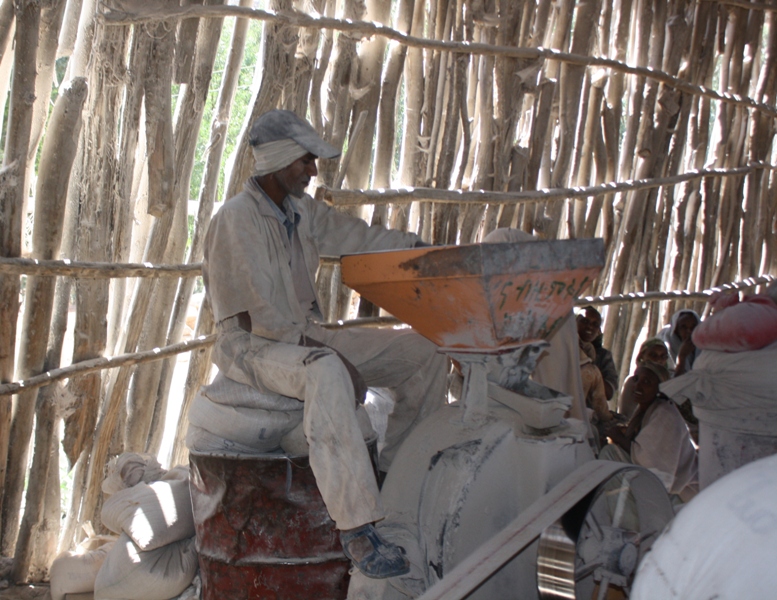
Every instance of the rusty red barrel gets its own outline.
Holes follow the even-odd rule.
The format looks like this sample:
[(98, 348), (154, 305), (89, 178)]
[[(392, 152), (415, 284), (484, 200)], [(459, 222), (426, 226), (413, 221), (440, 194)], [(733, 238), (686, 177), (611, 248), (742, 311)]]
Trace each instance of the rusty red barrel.
[(344, 599), (347, 594), (350, 563), (343, 554), (335, 525), (330, 518), (316, 485), (307, 457), (288, 457), (279, 453), (246, 457), (191, 452), (190, 456), (192, 500), (202, 583), (202, 600), (253, 600)]

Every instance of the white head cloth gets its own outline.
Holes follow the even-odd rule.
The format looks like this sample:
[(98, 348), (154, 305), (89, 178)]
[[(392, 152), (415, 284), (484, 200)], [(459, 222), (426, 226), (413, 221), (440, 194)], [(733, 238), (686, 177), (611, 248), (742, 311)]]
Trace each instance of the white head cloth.
[(308, 151), (292, 139), (282, 139), (261, 144), (253, 147), (253, 154), (255, 161), (255, 175), (260, 176), (275, 172), (289, 165), (298, 159), (308, 154)]

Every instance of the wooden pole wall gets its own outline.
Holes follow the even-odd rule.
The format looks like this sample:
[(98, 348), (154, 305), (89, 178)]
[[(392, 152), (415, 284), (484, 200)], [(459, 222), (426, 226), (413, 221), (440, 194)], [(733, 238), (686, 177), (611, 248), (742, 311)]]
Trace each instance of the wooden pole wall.
[[(419, 232), (429, 243), (476, 242), (496, 226), (515, 226), (545, 239), (601, 236), (609, 258), (592, 294), (647, 293), (664, 289), (697, 289), (777, 270), (777, 182), (774, 144), (777, 90), (777, 15), (760, 7), (685, 0), (369, 0), (275, 0), (226, 6), (219, 0), (149, 3), (80, 1), (40, 2), (0, 0), (0, 93), (9, 89), (0, 190), (0, 257), (33, 257), (28, 231), (48, 223), (49, 211), (36, 209), (29, 224), (25, 203), (39, 204), (43, 174), (35, 159), (41, 144), (61, 133), (47, 101), (83, 78), (86, 87), (83, 119), (70, 173), (62, 236), (46, 256), (98, 263), (146, 261), (158, 264), (198, 263), (223, 172), (223, 197), (238, 192), (253, 168), (246, 141), (252, 120), (270, 108), (283, 107), (307, 116), (330, 142), (344, 150), (342, 161), (320, 161), (318, 184), (328, 186), (333, 202), (359, 188), (432, 188), (382, 202), (368, 193), (341, 209), (376, 222)], [(33, 438), (34, 493), (44, 498), (52, 443), (63, 443), (70, 464), (77, 464), (70, 516), (59, 547), (70, 548), (85, 521), (99, 523), (100, 487), (108, 457), (115, 452), (159, 449), (175, 359), (73, 376), (66, 388), (78, 406), (66, 419), (63, 440), (51, 416), (51, 395), (27, 391), (0, 398), (0, 489), (3, 498), (0, 551), (15, 556), (15, 578), (29, 577), (35, 529), (45, 513), (40, 502), (28, 502), (20, 525), (19, 507)], [(61, 349), (70, 285), (75, 295), (74, 363), (179, 343), (194, 280), (68, 278), (48, 279), (0, 271), (0, 384), (36, 376)], [(681, 298), (660, 303), (611, 304), (605, 308), (605, 345), (612, 349), (623, 378), (628, 374), (635, 343), (660, 328), (679, 307), (705, 311), (702, 299)], [(353, 314), (351, 294), (340, 285), (338, 265), (324, 264), (319, 276), (326, 314), (336, 320)], [(187, 406), (209, 373), (209, 349), (201, 348), (191, 362), (172, 455), (182, 461)], [(251, 98), (235, 117), (239, 74), (246, 58), (258, 55)], [(190, 249), (185, 255), (189, 198), (199, 203)], [(196, 332), (206, 336), (215, 330), (207, 303), (203, 303)], [(225, 74), (213, 70), (219, 46), (231, 47)], [(444, 194), (451, 190), (494, 192), (475, 201)], [(250, 28), (261, 28), (261, 47), (242, 48)], [(191, 191), (192, 172), (200, 160), (204, 171), (201, 188)], [(34, 302), (45, 280), (47, 313)], [(632, 180), (658, 181), (656, 185), (607, 186)], [(57, 59), (68, 62), (64, 83), (59, 78)], [(205, 106), (216, 106), (211, 121), (203, 120)], [(16, 330), (18, 314), (31, 314), (21, 328)], [(172, 102), (174, 85), (179, 92), (177, 117)], [(209, 149), (196, 149), (201, 130)], [(546, 187), (565, 191), (531, 194)], [(221, 32), (229, 19), (231, 39)]]

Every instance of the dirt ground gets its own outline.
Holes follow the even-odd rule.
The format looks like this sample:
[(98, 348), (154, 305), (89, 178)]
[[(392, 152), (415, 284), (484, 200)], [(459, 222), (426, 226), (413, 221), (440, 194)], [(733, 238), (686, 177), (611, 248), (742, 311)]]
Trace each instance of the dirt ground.
[(9, 577), (12, 567), (12, 558), (0, 557), (0, 600), (50, 600), (50, 590), (48, 584), (26, 585), (10, 585), (9, 581)]
[(0, 590), (0, 600), (50, 600), (50, 590), (48, 585), (37, 584), (39, 585), (25, 585), (11, 586), (4, 589)]

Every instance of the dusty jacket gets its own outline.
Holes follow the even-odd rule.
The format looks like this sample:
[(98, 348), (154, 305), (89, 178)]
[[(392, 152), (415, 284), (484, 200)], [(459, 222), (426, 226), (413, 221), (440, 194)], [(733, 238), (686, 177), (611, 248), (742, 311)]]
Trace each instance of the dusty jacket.
[[(287, 233), (255, 180), (249, 178), (243, 191), (226, 202), (212, 220), (206, 237), (203, 267), (203, 277), (216, 322), (245, 311), (251, 316), (252, 333), (263, 338), (297, 344), (302, 333), (316, 328), (307, 319), (296, 298), (290, 263), (290, 245)], [(377, 226), (368, 226), (363, 220), (343, 214), (306, 194), (301, 198), (293, 198), (294, 205), (301, 216), (298, 226), (298, 232), (306, 267), (314, 290), (320, 255), (338, 256), (350, 253), (412, 247), (419, 238), (414, 234), (390, 230)]]

